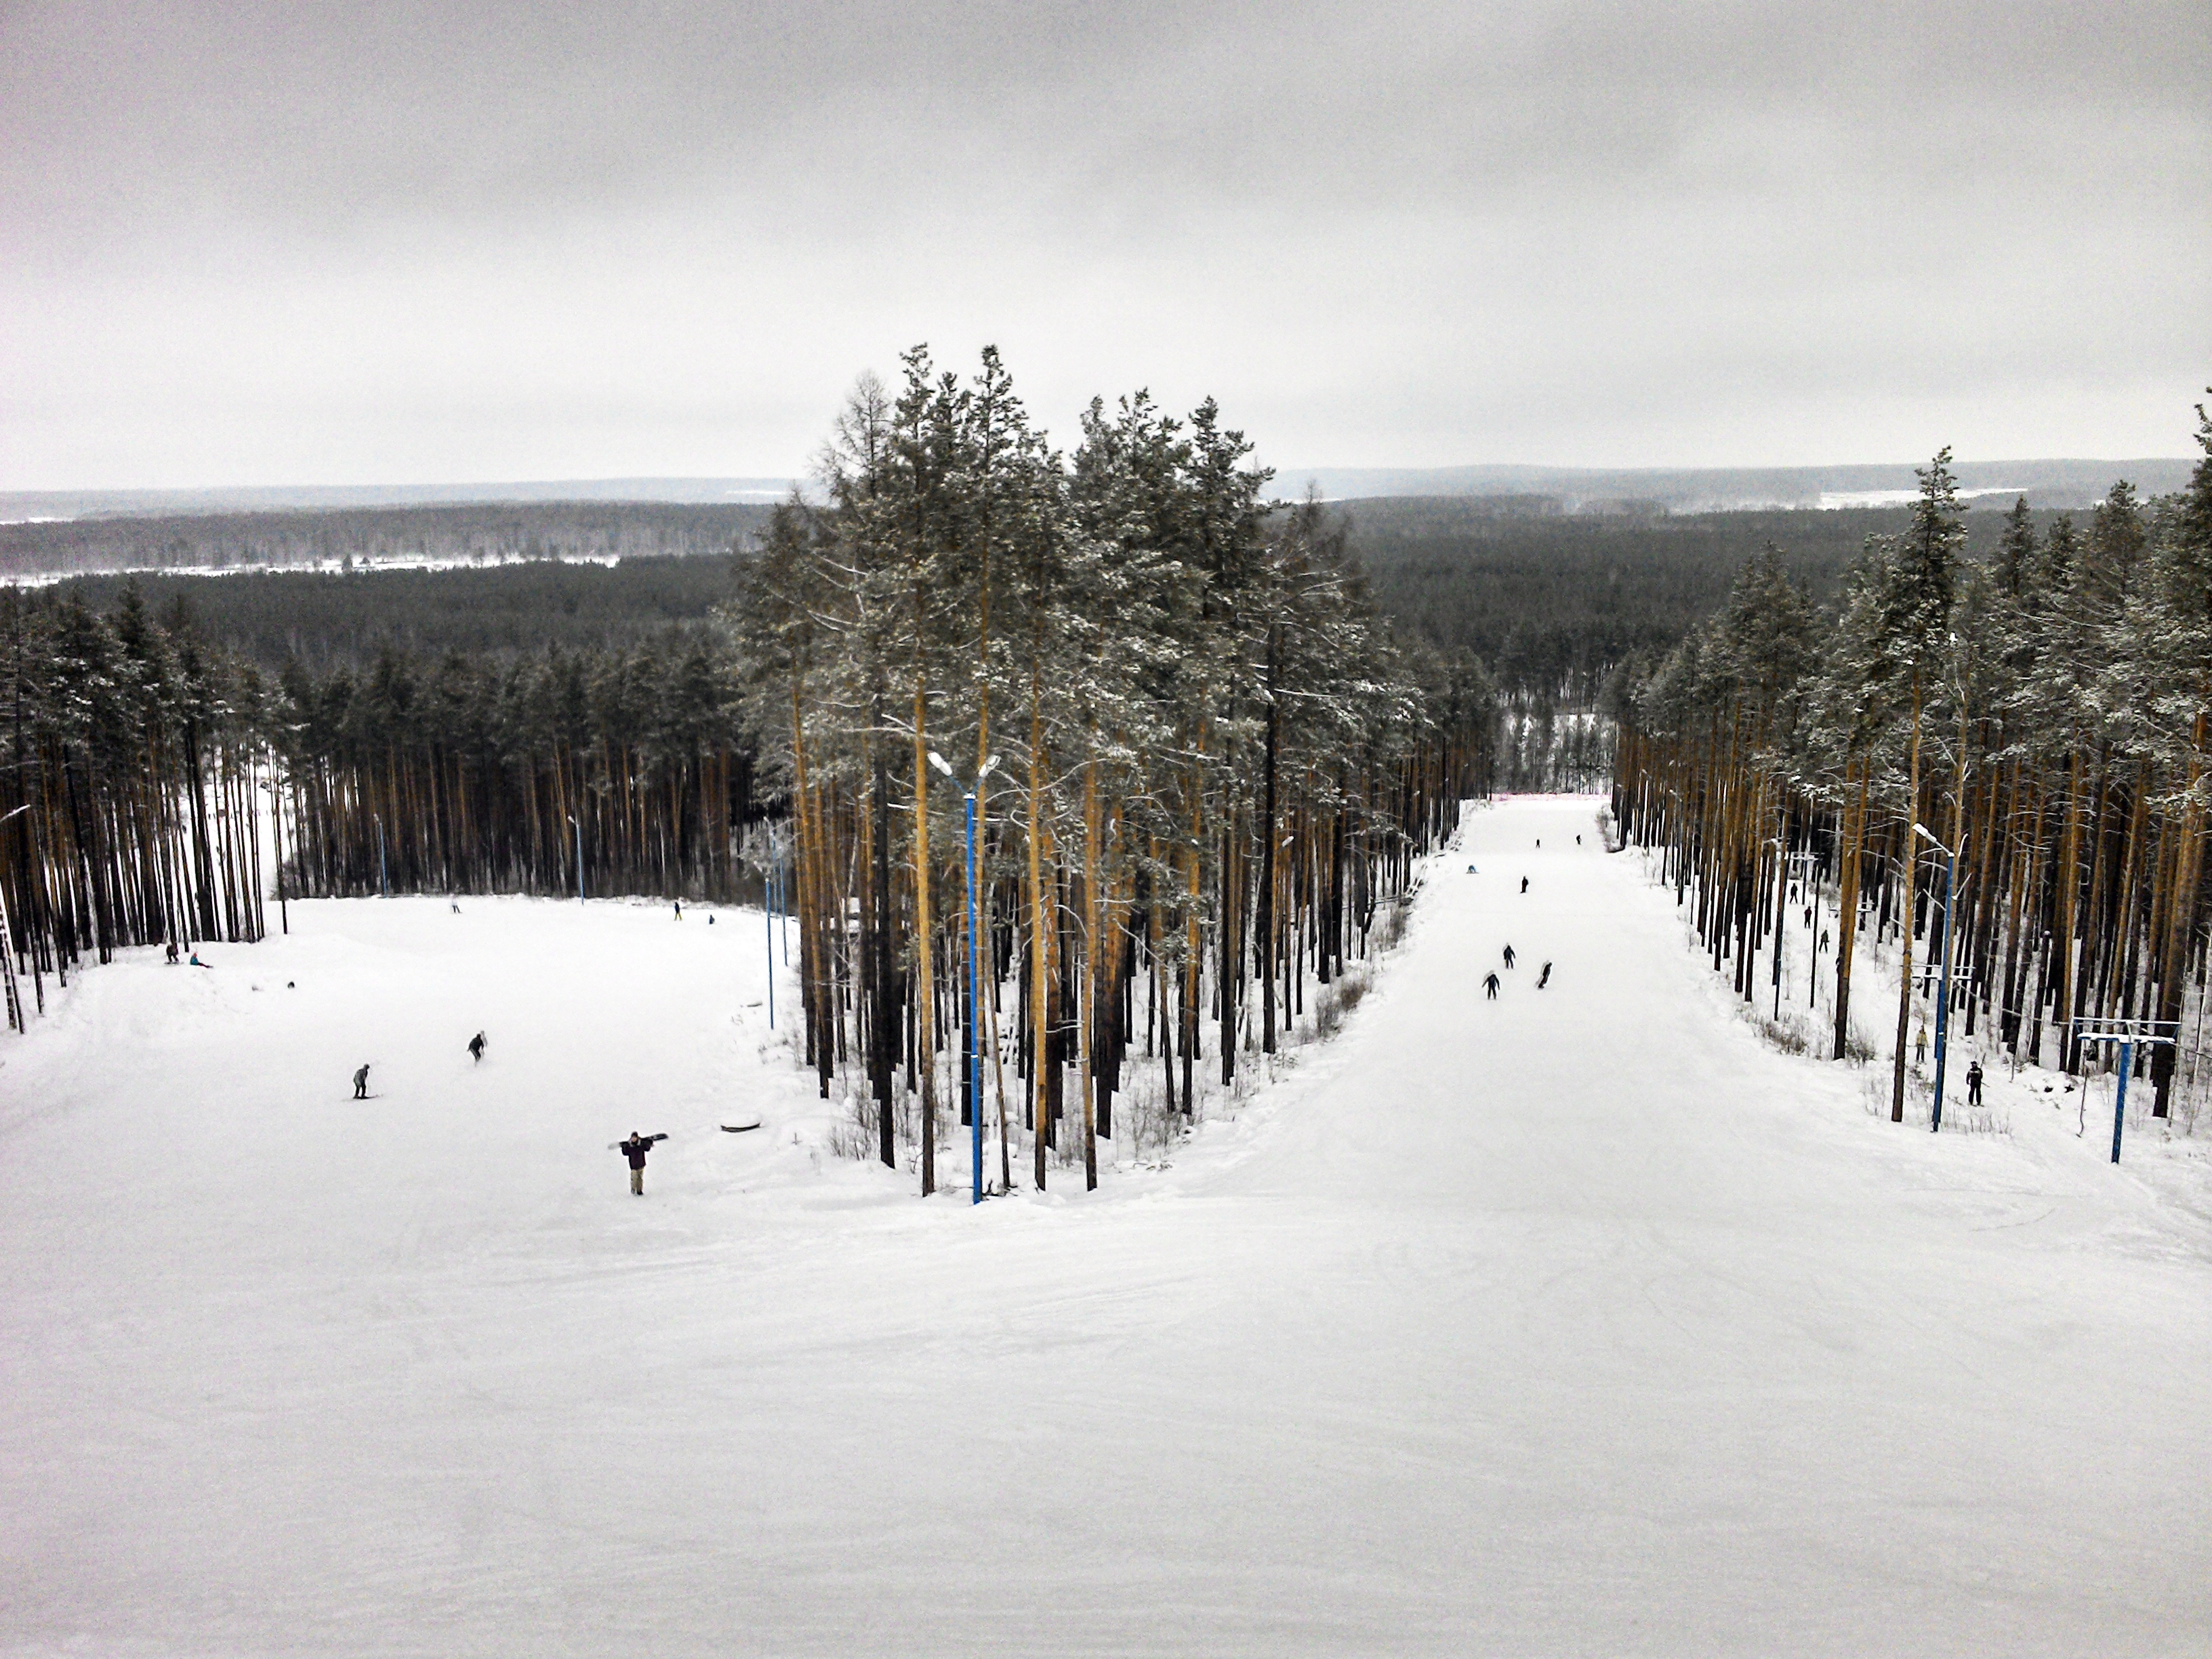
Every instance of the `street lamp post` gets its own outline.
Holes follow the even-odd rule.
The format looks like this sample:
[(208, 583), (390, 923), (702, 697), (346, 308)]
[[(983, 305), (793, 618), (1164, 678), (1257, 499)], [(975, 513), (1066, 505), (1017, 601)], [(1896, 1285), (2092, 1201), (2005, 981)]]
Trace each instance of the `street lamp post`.
[[(11, 920), (7, 907), (4, 884), (0, 884), (0, 985), (4, 985), (5, 1001), (9, 1021), (21, 1035), (27, 1036), (27, 1016), (24, 1009), (14, 964), (15, 950)], [(0, 827), (29, 810), (28, 802), (0, 817)]]
[(276, 881), (280, 906), (280, 919), (283, 933), (289, 936), (289, 914), (286, 902), (282, 844), (281, 799), (275, 780), (266, 780), (262, 786), (270, 797), (272, 831), (275, 843)]
[[(968, 1073), (966, 1094), (971, 1129), (971, 1203), (980, 1203), (983, 1194), (983, 1150), (981, 1056), (978, 1037), (980, 1017), (980, 954), (976, 842), (977, 791), (996, 766), (999, 757), (994, 754), (981, 765), (974, 784), (965, 789), (969, 988), (966, 1019), (965, 1067)], [(946, 777), (957, 781), (952, 766), (933, 750), (929, 754), (930, 763)]]
[(769, 1029), (773, 1030), (775, 1025), (775, 995), (776, 962), (777, 920), (780, 911), (780, 884), (781, 848), (776, 833), (772, 827), (768, 833), (767, 861), (763, 867), (764, 921), (766, 927), (764, 940), (767, 954), (767, 1006)]
[(1947, 846), (1922, 824), (1915, 821), (1911, 829), (1947, 856), (1946, 884), (1942, 918), (1942, 936), (1939, 950), (1942, 965), (1937, 993), (1935, 1079), (1931, 1117), (1931, 1133), (1940, 1131), (1946, 1069), (1948, 1014), (1952, 977), (1951, 950), (1953, 936), (1952, 912), (1955, 883), (1956, 849)]

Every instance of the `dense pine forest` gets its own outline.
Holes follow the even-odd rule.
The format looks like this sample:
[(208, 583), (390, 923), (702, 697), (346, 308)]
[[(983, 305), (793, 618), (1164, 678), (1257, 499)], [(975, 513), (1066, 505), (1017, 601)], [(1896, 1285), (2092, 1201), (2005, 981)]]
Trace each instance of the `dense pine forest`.
[[(1271, 507), (1248, 445), (1209, 405), (1178, 420), (1140, 397), (1091, 408), (1072, 456), (1033, 428), (994, 356), (966, 383), (915, 355), (896, 398), (866, 380), (838, 422), (823, 503), (776, 509), (755, 552), (720, 568), (723, 603), (708, 621), (580, 648), (287, 653), (271, 672), (251, 653), (210, 643), (186, 596), (224, 595), (234, 640), (269, 584), (308, 580), (343, 599), (374, 578), (256, 576), (165, 592), (157, 622), (141, 584), (125, 581), (103, 613), (82, 584), (0, 592), (9, 732), (0, 844), (15, 963), (33, 984), (124, 945), (254, 939), (266, 924), (260, 898), (418, 891), (746, 897), (772, 879), (795, 922), (807, 1062), (853, 1103), (855, 1144), (935, 1183), (941, 1112), (972, 1114), (985, 1068), (1005, 1180), (1018, 1140), (1040, 1184), (1055, 1155), (1091, 1179), (1135, 1066), (1152, 1064), (1156, 1118), (1194, 1115), (1206, 1093), (1357, 994), (1344, 984), (1406, 897), (1416, 857), (1452, 831), (1462, 799), (1491, 787), (1500, 701), (1479, 662), (1396, 639), (1326, 510)], [(963, 791), (976, 791), (974, 927), (969, 922)], [(246, 636), (267, 649), (283, 632), (264, 616)], [(541, 583), (611, 574), (532, 568)], [(985, 995), (974, 1007), (963, 964), (973, 957)]]
[(1231, 1085), (1243, 1053), (1273, 1054), (1310, 1000), (1319, 1010), (1407, 893), (1416, 856), (1453, 831), (1462, 798), (1486, 788), (1494, 692), (1477, 664), (1402, 647), (1377, 615), (1336, 527), (1318, 507), (1271, 515), (1248, 446), (1209, 404), (1178, 421), (1140, 395), (1088, 410), (1075, 453), (1064, 459), (1030, 422), (994, 354), (966, 384), (911, 354), (896, 396), (865, 380), (837, 422), (827, 506), (779, 512), (735, 616), (764, 765), (788, 793), (809, 1057), (826, 1097), (842, 1071), (866, 1081), (852, 1097), (863, 1130), (887, 1164), (911, 1133), (925, 1192), (935, 1181), (939, 1085), (931, 1057), (961, 1033), (957, 1110), (994, 1118), (1003, 1182), (1025, 1131), (1033, 1182), (1046, 1184), (1051, 1152), (1080, 1158), (1088, 1186), (1136, 1066), (1157, 1068), (1163, 1110), (1189, 1118), (1208, 1066)]
[(1713, 959), (1748, 1002), (1780, 986), (1781, 929), (1821, 928), (1818, 897), (1837, 905), (1825, 1051), (1867, 1057), (1880, 1046), (1854, 1035), (1851, 975), (1863, 942), (1895, 939), (1899, 977), (1890, 1059), (1889, 1115), (1905, 1115), (1908, 1035), (1946, 1014), (1958, 1036), (2071, 1073), (2108, 1062), (2109, 1046), (2083, 1040), (2076, 1021), (2136, 1020), (2181, 1042), (2135, 1049), (2155, 1085), (2154, 1115), (2171, 1113), (2178, 1056), (2201, 1051), (2205, 963), (2203, 844), (2212, 726), (2212, 422), (2198, 407), (2201, 460), (2186, 490), (2146, 504), (2120, 482), (2084, 520), (2012, 511), (1987, 562), (1972, 561), (1947, 451), (1934, 459), (1905, 530), (1868, 538), (1832, 611), (1818, 611), (1771, 549), (1747, 561), (1727, 605), (1652, 667), (1618, 676), (1610, 702), (1620, 730), (1614, 809), (1627, 837), (1658, 850)]

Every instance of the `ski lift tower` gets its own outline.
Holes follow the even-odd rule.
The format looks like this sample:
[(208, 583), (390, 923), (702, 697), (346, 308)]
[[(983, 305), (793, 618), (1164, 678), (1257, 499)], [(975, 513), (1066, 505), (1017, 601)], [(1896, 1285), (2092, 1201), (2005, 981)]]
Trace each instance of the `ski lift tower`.
[(2177, 1042), (2177, 1030), (2159, 1031), (2160, 1025), (2178, 1028), (2179, 1022), (2148, 1019), (2110, 1019), (2083, 1017), (2071, 1022), (2079, 1041), (2103, 1043), (2116, 1042), (2120, 1044), (2111, 1162), (2119, 1163), (2128, 1079), (2131, 1066), (2133, 1048), (2136, 1044), (2172, 1046)]

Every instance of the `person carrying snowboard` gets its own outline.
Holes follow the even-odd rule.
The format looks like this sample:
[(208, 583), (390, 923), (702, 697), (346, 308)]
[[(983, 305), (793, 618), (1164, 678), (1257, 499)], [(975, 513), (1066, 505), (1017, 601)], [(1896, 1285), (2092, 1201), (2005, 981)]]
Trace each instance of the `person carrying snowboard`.
[(1509, 971), (1514, 968), (1516, 958), (1514, 949), (1509, 944), (1504, 946), (1503, 955), (1504, 965)]
[(364, 1062), (353, 1076), (355, 1100), (364, 1100), (368, 1098), (368, 1081), (371, 1066)]
[(1487, 1000), (1494, 1000), (1498, 998), (1500, 983), (1497, 972), (1493, 971), (1486, 976), (1484, 982)]
[(643, 1196), (643, 1177), (648, 1149), (653, 1146), (668, 1138), (664, 1133), (645, 1137), (634, 1130), (630, 1138), (617, 1144), (615, 1149), (625, 1153), (630, 1170), (631, 1190), (634, 1195)]
[(481, 1030), (471, 1038), (467, 1047), (474, 1062), (480, 1063), (483, 1053), (486, 1046), (485, 1034)]
[(1984, 1074), (1979, 1060), (1976, 1060), (1970, 1064), (1966, 1075), (1967, 1090), (1970, 1106), (1978, 1108), (1982, 1103)]
[(1553, 963), (1547, 960), (1543, 965), (1536, 989), (1541, 990), (1547, 987)]

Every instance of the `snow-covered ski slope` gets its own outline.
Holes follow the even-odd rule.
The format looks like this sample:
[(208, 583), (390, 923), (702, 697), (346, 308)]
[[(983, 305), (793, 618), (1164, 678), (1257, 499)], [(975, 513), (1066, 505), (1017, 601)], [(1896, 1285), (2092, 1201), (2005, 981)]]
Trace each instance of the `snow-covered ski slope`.
[[(1603, 854), (1589, 801), (1540, 800), (1471, 813), (1464, 850), (1433, 863), (1408, 940), (1339, 1040), (1158, 1171), (1127, 1172), (1096, 1197), (918, 1201), (907, 1178), (817, 1152), (827, 1120), (765, 1030), (761, 919), (616, 904), (416, 900), (295, 906), (291, 940), (213, 953), (205, 974), (137, 959), (87, 974), (54, 1020), (2, 1051), (0, 1650), (72, 1655), (1316, 1654), (2204, 1654), (2212, 1644), (2212, 1255), (2202, 1220), (2087, 1143), (1899, 1130), (1866, 1112), (1856, 1072), (1769, 1054), (1734, 1018), (1635, 857)], [(610, 1140), (666, 1130), (637, 1200)], [(1492, 1005), (1478, 983), (1510, 941), (1520, 962)], [(348, 1098), (363, 1059), (375, 1099)]]

